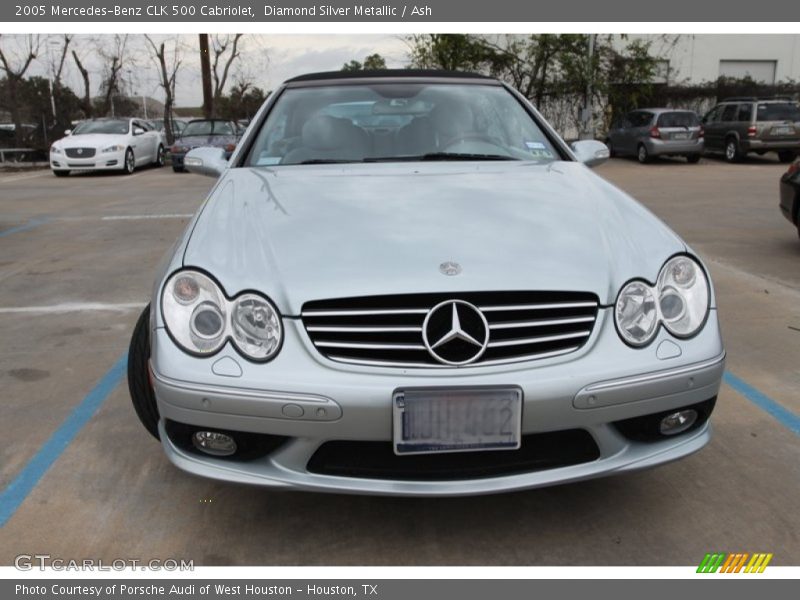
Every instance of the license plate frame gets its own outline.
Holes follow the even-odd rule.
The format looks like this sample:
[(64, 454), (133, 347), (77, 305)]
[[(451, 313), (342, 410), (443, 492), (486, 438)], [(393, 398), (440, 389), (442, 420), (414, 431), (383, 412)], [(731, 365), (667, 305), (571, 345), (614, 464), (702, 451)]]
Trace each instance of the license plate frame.
[(395, 390), (392, 397), (393, 452), (400, 456), (485, 451), (515, 450), (520, 448), (523, 399), (522, 391), (519, 387), (507, 386), (496, 387), (408, 388)]
[(679, 132), (677, 133), (673, 133), (671, 137), (672, 140), (681, 141), (688, 141), (690, 138), (691, 134), (688, 132)]
[(796, 129), (791, 126), (778, 126), (771, 129), (770, 134), (774, 136), (791, 136), (796, 134)]

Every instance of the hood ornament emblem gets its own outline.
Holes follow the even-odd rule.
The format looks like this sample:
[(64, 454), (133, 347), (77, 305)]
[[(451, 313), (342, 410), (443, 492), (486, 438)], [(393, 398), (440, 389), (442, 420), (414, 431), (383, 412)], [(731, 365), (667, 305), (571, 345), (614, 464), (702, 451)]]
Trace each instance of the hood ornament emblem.
[(462, 272), (462, 268), (460, 264), (456, 262), (452, 261), (447, 261), (439, 264), (439, 269), (442, 274), (449, 276), (456, 276)]

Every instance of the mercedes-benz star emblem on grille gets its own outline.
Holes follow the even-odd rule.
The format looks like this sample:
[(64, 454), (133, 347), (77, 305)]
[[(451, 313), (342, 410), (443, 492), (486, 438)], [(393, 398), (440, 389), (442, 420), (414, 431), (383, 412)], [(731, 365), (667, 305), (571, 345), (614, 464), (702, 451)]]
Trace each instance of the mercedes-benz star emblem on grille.
[(477, 307), (463, 300), (447, 300), (433, 307), (426, 316), (423, 325), (423, 341), (429, 353), (441, 363), (452, 365), (464, 365), (472, 363), (479, 359), (489, 344), (489, 327), (486, 318)]
[(447, 261), (440, 264), (439, 269), (442, 274), (449, 276), (454, 276), (460, 274), (462, 270), (461, 264), (453, 261)]
[(77, 154), (81, 154), (83, 153), (83, 149), (82, 148), (78, 148), (77, 150)]

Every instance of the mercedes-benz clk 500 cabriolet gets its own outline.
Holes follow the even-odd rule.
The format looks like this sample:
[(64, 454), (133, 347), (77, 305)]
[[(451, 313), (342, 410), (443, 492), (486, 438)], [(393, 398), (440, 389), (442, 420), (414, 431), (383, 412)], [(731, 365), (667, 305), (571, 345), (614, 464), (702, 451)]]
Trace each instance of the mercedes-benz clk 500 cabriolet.
[(219, 177), (210, 194), (158, 272), (152, 300), (135, 327), (129, 355), (129, 385), (137, 414), (176, 466), (200, 476), (285, 489), (424, 496), (468, 495), (526, 489), (646, 468), (689, 456), (710, 441), (710, 418), (719, 389), (725, 357), (709, 273), (692, 249), (650, 212), (589, 169), (608, 158), (606, 145), (590, 140), (566, 144), (522, 95), (497, 80), (471, 74), (421, 71), (310, 74), (287, 81), (266, 101), (228, 162), (223, 149), (198, 148), (186, 154), (186, 169)]

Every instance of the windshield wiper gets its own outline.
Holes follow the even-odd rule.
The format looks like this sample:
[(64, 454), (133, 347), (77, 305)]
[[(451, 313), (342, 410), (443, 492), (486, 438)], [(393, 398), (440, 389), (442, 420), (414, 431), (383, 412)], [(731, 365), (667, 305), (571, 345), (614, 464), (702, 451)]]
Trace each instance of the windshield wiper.
[(428, 161), (501, 161), (509, 160), (513, 161), (520, 160), (511, 156), (492, 154), (469, 153), (433, 152), (421, 155), (406, 156), (384, 157), (370, 157), (363, 159), (363, 162), (397, 162)]

